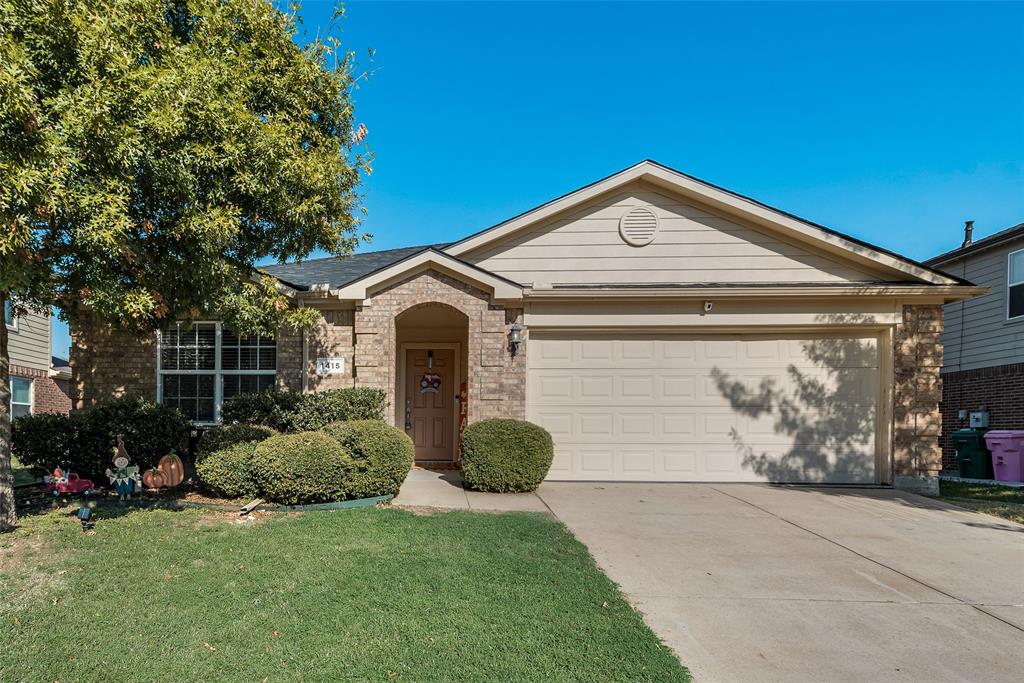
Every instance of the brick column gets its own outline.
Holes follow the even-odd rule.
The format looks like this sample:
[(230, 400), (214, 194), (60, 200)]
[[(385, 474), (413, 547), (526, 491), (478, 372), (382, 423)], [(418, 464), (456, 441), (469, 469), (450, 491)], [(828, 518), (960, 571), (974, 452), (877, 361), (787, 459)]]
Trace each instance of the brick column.
[(940, 406), (942, 395), (942, 380), (940, 374), (943, 358), (940, 334), (942, 329), (943, 309), (941, 305), (904, 305), (902, 319), (894, 333), (893, 441), (894, 484), (898, 487), (931, 490), (937, 491), (937, 476), (942, 467), (940, 440), (942, 421)]

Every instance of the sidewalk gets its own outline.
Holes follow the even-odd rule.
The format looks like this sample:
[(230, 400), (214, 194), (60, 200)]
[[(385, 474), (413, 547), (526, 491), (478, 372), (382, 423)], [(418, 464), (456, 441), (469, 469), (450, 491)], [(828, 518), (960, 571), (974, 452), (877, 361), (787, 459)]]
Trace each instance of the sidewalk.
[(496, 511), (524, 511), (550, 513), (549, 509), (534, 493), (508, 494), (485, 493), (464, 489), (459, 470), (430, 470), (413, 467), (392, 504), (397, 506), (406, 507)]

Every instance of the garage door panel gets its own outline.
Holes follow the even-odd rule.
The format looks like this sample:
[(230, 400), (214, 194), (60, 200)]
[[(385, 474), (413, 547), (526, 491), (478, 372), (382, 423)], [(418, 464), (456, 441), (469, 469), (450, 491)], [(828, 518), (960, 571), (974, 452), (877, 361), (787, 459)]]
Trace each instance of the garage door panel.
[(548, 429), (556, 441), (556, 456), (550, 479), (666, 481), (792, 481), (852, 483), (873, 483), (879, 384), (877, 343), (873, 336), (795, 338), (764, 335), (736, 335), (702, 338), (663, 336), (592, 339), (551, 338), (532, 333), (528, 361), (528, 412), (531, 419)]
[(560, 403), (567, 405), (591, 404), (602, 405), (612, 401), (619, 405), (654, 406), (668, 402), (674, 405), (701, 406), (731, 406), (738, 399), (745, 402), (761, 396), (791, 397), (806, 393), (823, 392), (829, 400), (862, 404), (875, 401), (879, 390), (878, 368), (845, 368), (838, 372), (822, 369), (757, 368), (733, 371), (699, 368), (691, 368), (686, 375), (680, 370), (648, 370), (644, 374), (635, 369), (619, 370), (623, 374), (613, 375), (606, 369), (581, 369), (578, 373), (565, 368), (530, 374), (535, 380), (529, 383), (530, 400), (548, 405)]

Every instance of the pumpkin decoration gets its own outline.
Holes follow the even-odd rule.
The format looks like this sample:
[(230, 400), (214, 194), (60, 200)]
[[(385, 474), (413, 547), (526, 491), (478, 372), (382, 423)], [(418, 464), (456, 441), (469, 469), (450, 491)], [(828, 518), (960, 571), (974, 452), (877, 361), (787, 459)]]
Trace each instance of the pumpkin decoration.
[(160, 459), (157, 468), (162, 474), (163, 478), (163, 486), (174, 488), (184, 482), (184, 467), (180, 458), (172, 452)]
[(151, 467), (144, 472), (142, 476), (142, 481), (145, 487), (149, 489), (159, 489), (165, 485), (165, 478), (163, 472), (155, 467)]

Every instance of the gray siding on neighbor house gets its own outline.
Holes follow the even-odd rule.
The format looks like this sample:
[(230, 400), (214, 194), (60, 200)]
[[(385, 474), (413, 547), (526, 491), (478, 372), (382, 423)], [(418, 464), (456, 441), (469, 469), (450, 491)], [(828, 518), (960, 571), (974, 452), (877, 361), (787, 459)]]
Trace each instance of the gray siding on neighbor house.
[(50, 343), (50, 318), (40, 313), (30, 312), (18, 317), (13, 328), (9, 329), (9, 354), (11, 364), (41, 370), (49, 370), (51, 362)]
[(985, 295), (964, 301), (948, 304), (944, 308), (944, 331), (942, 335), (945, 357), (943, 372), (951, 372), (1024, 362), (1024, 318), (1007, 320), (1007, 278), (1008, 254), (1024, 248), (1024, 235), (1017, 239), (938, 265), (939, 269), (991, 289)]

